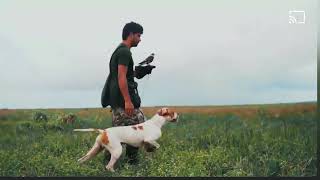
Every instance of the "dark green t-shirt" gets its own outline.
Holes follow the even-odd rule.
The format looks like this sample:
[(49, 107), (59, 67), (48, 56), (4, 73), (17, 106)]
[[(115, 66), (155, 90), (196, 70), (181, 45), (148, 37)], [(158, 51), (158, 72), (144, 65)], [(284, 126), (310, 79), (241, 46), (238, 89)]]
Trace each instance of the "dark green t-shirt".
[(124, 99), (120, 90), (118, 83), (118, 66), (119, 64), (127, 66), (127, 76), (126, 74), (129, 93), (131, 100), (135, 108), (139, 108), (140, 106), (140, 98), (137, 91), (137, 84), (134, 80), (134, 72), (133, 68), (134, 64), (130, 50), (127, 46), (122, 43), (121, 43), (114, 52), (110, 60), (109, 67), (110, 72), (109, 75), (108, 79), (105, 86), (108, 90), (107, 92), (103, 92), (108, 99), (111, 107), (114, 108), (120, 107), (124, 108)]

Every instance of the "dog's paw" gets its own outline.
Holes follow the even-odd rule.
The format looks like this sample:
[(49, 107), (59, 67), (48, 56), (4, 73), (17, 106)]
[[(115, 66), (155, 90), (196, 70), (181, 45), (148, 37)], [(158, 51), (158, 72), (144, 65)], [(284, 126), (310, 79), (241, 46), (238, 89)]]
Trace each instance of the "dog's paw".
[(80, 164), (82, 164), (84, 162), (82, 158), (81, 158), (76, 161)]
[(114, 168), (112, 167), (106, 166), (106, 170), (107, 170), (111, 172), (115, 172)]

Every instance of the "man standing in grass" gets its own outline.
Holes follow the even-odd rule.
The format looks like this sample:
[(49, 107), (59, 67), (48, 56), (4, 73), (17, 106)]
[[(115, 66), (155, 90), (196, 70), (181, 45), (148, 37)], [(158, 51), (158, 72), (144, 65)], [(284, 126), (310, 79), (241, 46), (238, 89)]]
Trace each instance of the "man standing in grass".
[[(134, 72), (134, 63), (130, 49), (137, 46), (141, 40), (141, 36), (143, 33), (143, 28), (141, 25), (134, 22), (130, 22), (125, 25), (123, 29), (122, 36), (122, 40), (123, 40), (113, 53), (110, 60), (109, 67), (110, 71), (106, 82), (102, 92), (101, 102), (103, 107), (111, 106), (112, 112), (112, 126), (122, 126), (133, 125), (141, 123), (145, 121), (145, 117), (142, 112), (140, 108), (141, 100), (137, 90), (138, 84), (134, 81), (134, 77), (139, 79), (143, 78), (147, 74), (151, 74), (152, 69), (156, 67), (150, 65), (146, 66), (136, 66)], [(136, 164), (138, 161), (137, 156), (138, 152), (138, 148), (126, 144), (126, 155), (130, 164)], [(107, 156), (110, 158), (110, 155)]]

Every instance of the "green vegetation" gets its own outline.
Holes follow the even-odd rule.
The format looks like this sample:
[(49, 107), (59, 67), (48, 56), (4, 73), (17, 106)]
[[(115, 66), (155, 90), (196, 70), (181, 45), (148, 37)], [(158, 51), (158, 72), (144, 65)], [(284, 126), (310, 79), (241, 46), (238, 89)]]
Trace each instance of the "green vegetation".
[[(178, 123), (165, 125), (162, 130), (164, 134), (158, 141), (161, 146), (156, 152), (148, 153), (141, 150), (139, 153), (140, 163), (134, 167), (124, 162), (124, 154), (118, 162), (114, 173), (107, 172), (104, 168), (106, 164), (103, 153), (98, 154), (95, 158), (81, 165), (76, 162), (81, 157), (92, 147), (97, 134), (87, 132), (73, 132), (73, 128), (106, 128), (111, 126), (111, 115), (97, 115), (96, 111), (86, 109), (57, 111), (49, 110), (18, 110), (10, 114), (0, 115), (0, 129), (1, 133), (0, 140), (0, 176), (316, 176), (316, 153), (317, 149), (316, 134), (316, 111), (298, 111), (291, 113), (271, 114), (263, 105), (253, 117), (240, 117), (233, 113), (228, 113), (215, 115), (192, 113), (182, 113)], [(62, 118), (71, 114), (76, 116), (74, 123), (64, 123)]]

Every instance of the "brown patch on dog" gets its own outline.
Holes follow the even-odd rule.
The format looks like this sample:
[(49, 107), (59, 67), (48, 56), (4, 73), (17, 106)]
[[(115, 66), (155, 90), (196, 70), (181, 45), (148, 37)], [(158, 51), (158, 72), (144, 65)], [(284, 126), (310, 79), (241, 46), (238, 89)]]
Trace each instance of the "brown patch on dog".
[(162, 109), (158, 110), (157, 114), (158, 112), (158, 115), (163, 116), (170, 116), (172, 119), (174, 116), (174, 111), (170, 110), (167, 108), (160, 108)]
[(139, 126), (137, 127), (141, 130), (143, 130), (143, 126)]
[(137, 130), (137, 127), (133, 126), (131, 127), (135, 130)]
[(162, 116), (166, 116), (168, 114), (169, 110), (166, 108), (163, 108), (159, 109), (157, 113), (158, 113), (158, 115)]
[(107, 133), (105, 130), (102, 134), (101, 138), (101, 142), (104, 144), (108, 144), (109, 142), (108, 135), (107, 137)]

